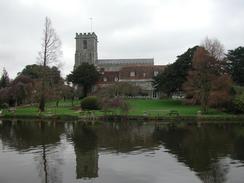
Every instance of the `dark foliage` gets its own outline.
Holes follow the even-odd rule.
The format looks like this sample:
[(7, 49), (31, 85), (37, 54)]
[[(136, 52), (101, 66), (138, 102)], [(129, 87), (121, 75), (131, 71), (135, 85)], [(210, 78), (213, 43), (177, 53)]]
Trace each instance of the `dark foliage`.
[(83, 99), (82, 98), (81, 104), (81, 108), (84, 110), (97, 110), (98, 108), (98, 101), (97, 97), (93, 96), (89, 96), (87, 97)]
[(0, 81), (0, 89), (3, 88), (4, 88), (8, 86), (10, 82), (10, 79), (6, 70), (5, 69), (4, 67), (3, 71)]
[(229, 61), (229, 70), (231, 75), (234, 82), (239, 85), (244, 86), (244, 47), (239, 47), (233, 50), (229, 50), (227, 56), (227, 57)]
[(79, 86), (83, 88), (83, 93), (85, 98), (88, 94), (92, 88), (93, 84), (94, 86), (99, 79), (100, 75), (100, 74), (97, 70), (95, 66), (87, 63), (82, 63), (81, 65), (76, 68), (75, 68), (73, 72), (67, 76), (67, 81)]
[(59, 69), (56, 67), (55, 66), (51, 67), (46, 67), (39, 65), (34, 64), (32, 65), (28, 65), (24, 68), (20, 74), (21, 75), (27, 76), (33, 79), (37, 80), (41, 80), (43, 77), (43, 73), (45, 73), (47, 78), (48, 78), (47, 83), (51, 86), (55, 84), (57, 84), (62, 80)]
[(153, 84), (155, 88), (157, 91), (161, 91), (165, 93), (169, 96), (173, 93), (178, 91), (182, 91), (182, 84), (186, 81), (188, 72), (191, 68), (192, 63), (192, 59), (195, 51), (198, 47), (199, 46), (196, 46), (192, 48), (189, 48), (186, 52), (181, 55), (177, 57), (177, 59), (174, 63), (167, 66), (163, 72), (158, 74), (154, 79)]

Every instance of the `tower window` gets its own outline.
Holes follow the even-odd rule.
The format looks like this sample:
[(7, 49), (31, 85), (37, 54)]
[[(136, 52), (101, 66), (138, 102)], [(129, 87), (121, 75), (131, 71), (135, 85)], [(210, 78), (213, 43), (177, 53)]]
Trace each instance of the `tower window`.
[(87, 49), (87, 40), (83, 40), (83, 49)]

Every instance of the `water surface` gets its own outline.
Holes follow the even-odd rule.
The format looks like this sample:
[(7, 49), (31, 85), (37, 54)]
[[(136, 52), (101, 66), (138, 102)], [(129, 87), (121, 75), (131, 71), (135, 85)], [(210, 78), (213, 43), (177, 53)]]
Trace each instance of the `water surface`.
[(244, 182), (244, 126), (238, 125), (219, 124), (203, 125), (199, 126), (191, 125), (165, 125), (153, 123), (137, 123), (133, 122), (111, 123), (101, 123), (93, 125), (86, 125), (76, 122), (55, 122), (21, 121), (0, 121), (0, 183), (56, 183), (90, 182), (99, 183), (160, 183), (164, 182), (181, 183), (197, 182), (215, 183), (232, 182), (239, 183)]

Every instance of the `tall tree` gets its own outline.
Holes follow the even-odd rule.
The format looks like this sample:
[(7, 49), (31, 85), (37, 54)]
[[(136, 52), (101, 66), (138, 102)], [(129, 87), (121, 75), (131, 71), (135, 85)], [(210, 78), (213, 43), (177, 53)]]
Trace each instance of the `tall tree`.
[(10, 79), (7, 72), (5, 68), (3, 68), (3, 72), (0, 80), (0, 89), (3, 88), (7, 87), (10, 83)]
[(94, 86), (99, 79), (100, 75), (100, 74), (97, 70), (95, 66), (87, 63), (82, 63), (82, 64), (73, 70), (67, 77), (68, 82), (72, 82), (74, 84), (79, 86), (83, 88), (83, 94), (85, 98), (90, 91), (91, 91), (92, 87), (93, 86)]
[(163, 72), (158, 74), (154, 79), (153, 84), (156, 90), (161, 91), (165, 93), (169, 96), (173, 93), (177, 91), (182, 91), (182, 85), (186, 80), (186, 79), (188, 72), (191, 68), (193, 55), (198, 46), (196, 46), (192, 48), (189, 48), (186, 52), (181, 55), (177, 56), (177, 60), (172, 64), (168, 65)]
[(188, 75), (187, 80), (184, 84), (184, 89), (187, 95), (186, 100), (193, 104), (201, 104), (202, 110), (205, 114), (207, 111), (209, 106), (218, 106), (230, 100), (230, 91), (232, 83), (229, 75), (225, 73), (219, 73), (218, 71), (219, 69), (217, 64), (214, 63), (219, 62), (207, 52), (203, 47), (199, 47), (196, 51), (193, 58), (192, 65), (192, 70), (190, 70)]
[[(62, 55), (61, 46), (61, 42), (54, 29), (52, 26), (51, 20), (47, 17), (46, 16), (43, 32), (43, 37), (41, 46), (41, 50), (39, 53), (38, 61), (40, 65), (42, 65), (44, 68), (59, 61), (59, 57)], [(48, 79), (46, 72), (46, 69), (44, 69), (42, 75), (42, 80), (41, 95), (39, 105), (39, 109), (42, 113), (45, 109), (45, 96), (46, 86), (46, 82)]]
[(233, 81), (237, 84), (243, 86), (244, 86), (244, 47), (239, 47), (233, 50), (229, 50), (227, 56), (227, 57), (230, 62), (229, 61), (230, 68), (230, 72), (232, 76)]

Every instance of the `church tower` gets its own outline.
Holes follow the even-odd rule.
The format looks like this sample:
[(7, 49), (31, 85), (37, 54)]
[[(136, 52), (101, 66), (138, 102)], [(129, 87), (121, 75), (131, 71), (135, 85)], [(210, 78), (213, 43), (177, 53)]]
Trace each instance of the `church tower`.
[(75, 60), (75, 67), (79, 66), (80, 65), (85, 62), (86, 63), (97, 65), (97, 37), (95, 33), (94, 32), (92, 33), (79, 33), (81, 34), (76, 33), (76, 38), (75, 36), (76, 41), (76, 45)]

